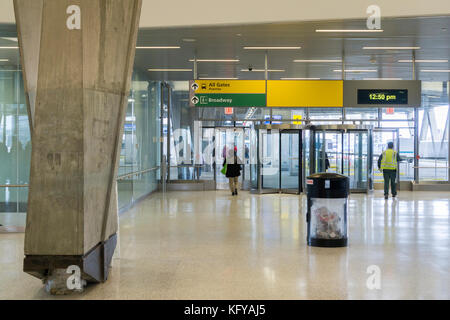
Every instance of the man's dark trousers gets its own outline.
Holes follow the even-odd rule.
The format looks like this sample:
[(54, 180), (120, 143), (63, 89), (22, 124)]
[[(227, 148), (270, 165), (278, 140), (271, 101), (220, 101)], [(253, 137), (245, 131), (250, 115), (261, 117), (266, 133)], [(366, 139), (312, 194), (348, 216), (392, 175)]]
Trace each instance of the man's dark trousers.
[(389, 195), (389, 181), (391, 184), (392, 195), (395, 196), (397, 195), (396, 186), (396, 184), (397, 170), (391, 170), (385, 169), (383, 170), (384, 184), (384, 195), (387, 196)]

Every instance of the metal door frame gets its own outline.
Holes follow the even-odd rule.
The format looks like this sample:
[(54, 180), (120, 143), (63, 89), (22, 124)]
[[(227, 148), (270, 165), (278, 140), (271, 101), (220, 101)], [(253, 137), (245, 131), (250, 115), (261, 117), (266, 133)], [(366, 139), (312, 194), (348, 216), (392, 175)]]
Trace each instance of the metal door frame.
[[(397, 149), (398, 154), (400, 154), (400, 143), (399, 128), (388, 128), (378, 127), (373, 129), (373, 133), (378, 132), (390, 132), (394, 133), (395, 144)], [(396, 184), (397, 190), (400, 190), (401, 183), (400, 176), (400, 164), (401, 163), (397, 162), (397, 182)], [(375, 184), (379, 185), (383, 185), (383, 182), (375, 183), (374, 181), (374, 186), (373, 186), (375, 189)], [(374, 157), (374, 151), (372, 147), (372, 160)], [(395, 145), (394, 148), (395, 150)], [(372, 165), (373, 167), (373, 162)]]
[[(171, 100), (172, 89), (168, 83), (162, 82), (160, 85), (160, 160), (161, 168), (164, 168), (166, 170), (160, 170), (160, 183), (165, 187), (166, 183), (170, 182), (170, 147), (171, 129), (170, 125), (171, 109)], [(164, 105), (164, 97), (167, 89), (167, 132), (165, 136), (164, 135)], [(165, 138), (167, 142), (166, 151), (164, 148), (164, 142)], [(164, 155), (164, 150), (166, 153)]]
[[(295, 194), (300, 194), (303, 190), (303, 186), (302, 182), (303, 178), (303, 168), (302, 170), (303, 164), (303, 130), (297, 129), (285, 129), (280, 131), (279, 153), (280, 155), (279, 160), (280, 164), (279, 179), (280, 193)], [(282, 188), (282, 172), (281, 168), (282, 160), (282, 133), (287, 134), (297, 134), (299, 139), (298, 146), (299, 150), (298, 154), (298, 164), (299, 168), (298, 175), (298, 189)]]
[(316, 173), (316, 146), (317, 144), (316, 133), (320, 132), (323, 136), (323, 138), (324, 142), (323, 142), (321, 150), (320, 150), (322, 162), (322, 168), (326, 167), (326, 156), (325, 134), (328, 133), (338, 133), (340, 136), (341, 144), (342, 148), (341, 153), (342, 154), (341, 159), (341, 166), (342, 172), (339, 174), (343, 174), (344, 162), (343, 154), (344, 138), (344, 133), (346, 133), (342, 130), (336, 129), (322, 129), (320, 130), (311, 130), (312, 134), (313, 132), (312, 139), (313, 149), (310, 148), (310, 152), (311, 154), (311, 150), (313, 150), (313, 157), (310, 156), (310, 168), (313, 168), (312, 173)]
[[(373, 147), (372, 140), (373, 130), (371, 129), (350, 129), (343, 133), (367, 133), (367, 139), (368, 143), (367, 150), (367, 162), (366, 166), (367, 178), (367, 187), (365, 188), (355, 188), (351, 189), (351, 192), (356, 193), (369, 193), (373, 188), (372, 182), (373, 180), (373, 169), (372, 171), (373, 165)], [(349, 142), (350, 144), (350, 139)]]
[[(373, 128), (371, 126), (359, 125), (318, 125), (317, 126), (311, 125), (310, 141), (310, 169), (311, 173), (316, 173), (316, 161), (315, 157), (316, 149), (316, 133), (321, 132), (325, 141), (325, 133), (330, 132), (334, 133), (339, 132), (341, 136), (341, 148), (342, 146), (341, 155), (342, 153), (341, 161), (341, 170), (340, 174), (344, 174), (344, 134), (354, 132), (367, 132), (368, 136), (368, 147), (367, 176), (367, 188), (354, 188), (349, 190), (353, 193), (369, 193), (372, 189), (372, 185), (371, 180), (373, 180), (372, 161), (373, 157), (372, 152), (373, 148), (372, 141), (372, 132)], [(325, 143), (323, 143), (321, 153), (322, 151), (322, 167), (325, 168)]]
[[(304, 180), (304, 171), (303, 160), (304, 162), (303, 144), (304, 132), (305, 126), (299, 125), (284, 124), (276, 125), (269, 124), (267, 125), (263, 125), (255, 126), (255, 130), (257, 131), (257, 168), (256, 172), (257, 176), (257, 189), (252, 189), (250, 193), (263, 194), (284, 193), (289, 194), (299, 194), (303, 192), (304, 188), (303, 182)], [(261, 143), (261, 134), (260, 130), (267, 130), (267, 132), (271, 132), (273, 130), (278, 130), (279, 136), (279, 172), (278, 174), (279, 188), (268, 188), (264, 189), (263, 186), (262, 165), (260, 157)], [(299, 140), (299, 158), (298, 156), (299, 171), (298, 175), (299, 177), (298, 188), (294, 189), (282, 188), (281, 182), (282, 180), (281, 165), (282, 161), (281, 152), (281, 138), (283, 133), (297, 133)]]
[[(279, 129), (274, 129), (258, 128), (257, 131), (257, 184), (258, 186), (257, 193), (262, 194), (280, 193), (280, 188), (263, 188), (263, 177), (262, 173), (263, 165), (260, 158), (261, 152), (262, 141), (261, 140), (261, 129), (263, 130), (267, 130), (266, 134), (272, 134), (272, 130), (278, 130), (279, 136), (279, 140), (281, 136)], [(279, 158), (279, 165), (281, 163)], [(279, 151), (280, 153), (280, 148)]]
[[(242, 149), (244, 152), (244, 159), (245, 157), (245, 129), (249, 129), (251, 128), (243, 127), (235, 127), (229, 126), (231, 127), (221, 126), (218, 127), (214, 126), (208, 126), (206, 127), (201, 127), (204, 128), (213, 128), (214, 130), (215, 143), (214, 146), (214, 152), (215, 156), (213, 160), (214, 161), (213, 165), (214, 169), (214, 181), (215, 189), (218, 190), (223, 190), (221, 189), (217, 189), (217, 153), (216, 144), (218, 143), (217, 132), (219, 130), (228, 130), (241, 131), (242, 133)], [(242, 182), (240, 186), (240, 190), (245, 190), (249, 189), (244, 185), (246, 185), (245, 172), (245, 162), (243, 165), (242, 175), (241, 173), (242, 178)]]

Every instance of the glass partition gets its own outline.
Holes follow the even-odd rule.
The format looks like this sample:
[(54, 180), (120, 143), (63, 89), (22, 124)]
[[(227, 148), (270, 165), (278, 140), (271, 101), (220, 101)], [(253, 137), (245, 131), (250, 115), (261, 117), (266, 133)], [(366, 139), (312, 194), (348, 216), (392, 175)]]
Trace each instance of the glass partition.
[(301, 161), (300, 157), (301, 153), (301, 131), (298, 130), (294, 131), (281, 131), (281, 154), (280, 152), (281, 171), (280, 188), (282, 189), (299, 190), (300, 185), (301, 169)]
[(136, 71), (133, 76), (125, 121), (124, 125), (123, 138), (118, 174), (118, 186), (119, 208), (123, 208), (129, 205), (157, 189), (158, 171), (160, 159), (159, 155), (160, 127), (160, 107), (161, 87), (159, 82), (151, 81), (146, 80), (145, 76)]
[(369, 187), (368, 183), (371, 176), (368, 170), (370, 170), (368, 165), (370, 144), (369, 139), (369, 132), (365, 131), (350, 131), (344, 135), (344, 149), (343, 153), (344, 161), (344, 175), (347, 175), (350, 179), (350, 189), (355, 190), (367, 190)]
[(279, 130), (271, 130), (261, 129), (259, 135), (259, 156), (261, 167), (261, 177), (262, 189), (280, 189), (280, 181), (279, 177), (280, 167), (280, 154), (279, 152), (280, 134)]
[[(0, 224), (10, 223), (21, 226), (25, 224), (25, 215), (27, 208), (28, 187), (30, 170), (31, 150), (31, 142), (27, 108), (24, 94), (22, 74), (20, 70), (20, 58), (18, 49), (7, 49), (0, 49), (1, 57), (5, 59), (5, 62), (0, 62)], [(17, 38), (0, 38), (0, 47), (4, 47), (17, 46)], [(8, 215), (15, 212), (14, 216)]]
[(425, 181), (444, 182), (449, 181), (449, 117), (449, 91), (448, 82), (423, 82), (424, 89), (423, 94), (423, 107), (418, 111), (419, 117), (418, 125), (419, 131), (419, 175), (420, 181)]

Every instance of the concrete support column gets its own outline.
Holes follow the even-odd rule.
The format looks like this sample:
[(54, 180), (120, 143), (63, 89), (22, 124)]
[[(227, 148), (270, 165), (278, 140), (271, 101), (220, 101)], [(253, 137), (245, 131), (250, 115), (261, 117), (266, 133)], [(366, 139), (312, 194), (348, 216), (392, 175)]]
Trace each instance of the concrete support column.
[(118, 229), (116, 181), (123, 127), (132, 73), (142, 0), (14, 0), (15, 10), (26, 93), (28, 102), (32, 140), (31, 170), (25, 243), (24, 271), (46, 281), (55, 271), (74, 265), (79, 267), (84, 280), (101, 283), (107, 279), (112, 256), (115, 249)]

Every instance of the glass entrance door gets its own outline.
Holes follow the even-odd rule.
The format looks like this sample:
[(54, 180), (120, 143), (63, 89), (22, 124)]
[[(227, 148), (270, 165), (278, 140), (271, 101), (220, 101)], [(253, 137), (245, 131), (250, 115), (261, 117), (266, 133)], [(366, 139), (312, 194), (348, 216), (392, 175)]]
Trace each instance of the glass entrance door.
[[(215, 163), (216, 189), (220, 190), (224, 190), (228, 189), (228, 180), (225, 175), (221, 174), (221, 169), (223, 168), (223, 164), (228, 152), (236, 149), (237, 155), (241, 160), (245, 159), (245, 153), (244, 132), (243, 128), (215, 128), (215, 141), (216, 145), (215, 150)], [(239, 179), (240, 185), (242, 188), (245, 177), (245, 165), (243, 165), (243, 170)]]
[(302, 130), (298, 129), (284, 129), (258, 129), (257, 152), (258, 150), (257, 165), (255, 168), (256, 174), (251, 173), (252, 181), (251, 186), (254, 191), (258, 193), (277, 193), (281, 192), (299, 194), (302, 190), (302, 140)]
[(279, 153), (280, 145), (280, 134), (279, 130), (271, 129), (273, 130), (267, 130), (264, 129), (260, 130), (259, 143), (259, 155), (260, 169), (261, 189), (270, 192), (278, 191), (280, 188), (280, 151)]
[(310, 132), (313, 138), (310, 142), (310, 150), (314, 150), (310, 154), (310, 173), (318, 173), (325, 172), (342, 174), (348, 176), (350, 180), (350, 188), (351, 192), (368, 192), (372, 187), (372, 154), (371, 129), (357, 128), (354, 126), (341, 125), (337, 126), (324, 126), (324, 128), (317, 127)]
[(344, 167), (343, 174), (348, 176), (350, 179), (350, 189), (354, 192), (366, 192), (370, 185), (372, 178), (371, 171), (371, 167), (369, 164), (370, 158), (369, 154), (370, 148), (370, 143), (368, 133), (368, 131), (350, 131), (345, 133), (344, 133), (343, 156)]
[[(399, 135), (399, 129), (390, 129), (378, 128), (373, 130), (373, 155), (372, 166), (374, 174), (374, 180), (375, 188), (378, 189), (383, 188), (384, 178), (383, 180), (383, 175), (378, 168), (378, 160), (383, 151), (386, 150), (388, 142), (394, 142), (394, 150), (400, 150)], [(400, 172), (397, 169), (397, 181), (400, 181), (399, 176)]]
[(327, 172), (338, 173), (342, 174), (343, 164), (343, 156), (342, 152), (343, 140), (343, 132), (337, 131), (319, 131), (315, 133), (315, 151), (314, 155), (315, 163), (315, 172)]
[(290, 131), (290, 130), (281, 131), (280, 140), (280, 169), (281, 167), (280, 176), (280, 189), (288, 193), (299, 193), (301, 184), (301, 152), (302, 148), (301, 141), (301, 131), (297, 130)]

